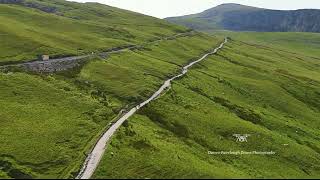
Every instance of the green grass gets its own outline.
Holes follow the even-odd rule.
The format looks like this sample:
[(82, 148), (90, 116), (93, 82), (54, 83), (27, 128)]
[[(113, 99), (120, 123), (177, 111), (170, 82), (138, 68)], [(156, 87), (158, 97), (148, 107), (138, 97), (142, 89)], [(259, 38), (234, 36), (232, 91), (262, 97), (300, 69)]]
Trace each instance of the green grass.
[(19, 5), (0, 4), (0, 22), (1, 20), (0, 31), (0, 63), (5, 63), (17, 61), (24, 61), (36, 59), (38, 54), (48, 54), (52, 56), (64, 56), (90, 53), (94, 51), (102, 51), (114, 47), (131, 44), (138, 44), (150, 40), (172, 35), (180, 32), (184, 32), (188, 29), (178, 26), (169, 24), (164, 21), (154, 18), (131, 12), (99, 4), (89, 3), (82, 4), (63, 1), (32, 1), (46, 7), (53, 7), (57, 9), (57, 13), (47, 13), (35, 8), (29, 8)]
[[(112, 55), (107, 61), (101, 60), (94, 60), (85, 65), (78, 73), (67, 76), (63, 73), (52, 75), (44, 75), (17, 73), (1, 74), (1, 103), (4, 108), (0, 109), (1, 129), (1, 144), (5, 144), (0, 150), (1, 154), (0, 158), (3, 162), (1, 168), (9, 177), (23, 177), (19, 175), (10, 173), (14, 168), (29, 176), (49, 178), (58, 177), (62, 178), (70, 177), (79, 169), (85, 154), (93, 144), (102, 130), (117, 114), (121, 109), (147, 98), (157, 89), (168, 74), (172, 74), (180, 68), (177, 64), (187, 63), (190, 57), (202, 54), (208, 49), (216, 45), (215, 39), (207, 40), (203, 37), (197, 37), (186, 38), (160, 43), (163, 51), (174, 43), (177, 51), (173, 53), (167, 53), (168, 57), (162, 60), (151, 58), (150, 50), (133, 51)], [(205, 44), (200, 49), (194, 48), (189, 41), (196, 42), (200, 40)], [(191, 50), (187, 58), (178, 56), (185, 50)], [(179, 60), (176, 64), (168, 63), (172, 58)], [(152, 53), (161, 53), (157, 50), (152, 50)], [(8, 169), (6, 164), (6, 163), (11, 163)]]
[[(123, 108), (127, 108), (142, 101), (150, 96), (168, 76), (175, 74), (182, 66), (211, 48), (215, 46), (223, 40), (198, 33), (188, 36), (170, 40), (166, 40), (155, 43), (148, 43), (142, 48), (113, 54), (107, 59), (94, 59), (75, 69), (54, 74), (47, 74), (27, 73), (20, 70), (0, 73), (1, 81), (0, 92), (1, 96), (0, 123), (0, 143), (5, 145), (0, 148), (0, 177), (20, 178), (24, 177), (41, 178), (70, 178), (74, 177), (84, 161), (85, 156), (98, 138), (101, 133)], [(14, 48), (14, 53), (19, 55), (19, 49)], [(16, 41), (9, 44), (19, 45)]]
[[(238, 40), (257, 45), (261, 45), (261, 48), (276, 48), (273, 50), (277, 51), (281, 50), (284, 51), (288, 51), (288, 53), (294, 53), (301, 54), (305, 56), (305, 58), (309, 56), (316, 57), (320, 55), (318, 50), (320, 46), (320, 33), (314, 33), (292, 32), (242, 32), (220, 31), (212, 31), (208, 32), (215, 35), (228, 36)], [(262, 47), (266, 45), (268, 47)]]
[(163, 41), (159, 43), (147, 45), (146, 49), (129, 51), (119, 54), (113, 54), (108, 60), (91, 62), (84, 67), (80, 73), (78, 79), (82, 81), (92, 82), (97, 87), (126, 102), (139, 102), (152, 94), (163, 82), (167, 78), (172, 76), (178, 72), (183, 64), (187, 64), (188, 62), (202, 54), (219, 43), (222, 39), (211, 38), (208, 36), (199, 34), (189, 37), (184, 37), (173, 40)]
[[(53, 74), (42, 74), (26, 72), (20, 69), (12, 69), (12, 72), (0, 71), (0, 145), (0, 178), (74, 178), (81, 167), (86, 155), (108, 124), (115, 119), (120, 111), (140, 102), (150, 96), (168, 76), (175, 74), (182, 66), (216, 45), (222, 40), (199, 33), (193, 33), (188, 36), (152, 43), (148, 42), (188, 31), (188, 29), (170, 24), (162, 20), (123, 10), (99, 4), (91, 3), (82, 4), (59, 0), (51, 1), (26, 0), (36, 4), (33, 9), (22, 5), (16, 5), (0, 4), (0, 42), (0, 64), (15, 63), (36, 58), (37, 54), (49, 54), (53, 56), (60, 56), (89, 53), (93, 51), (102, 51), (113, 47), (131, 44), (144, 44), (142, 48), (111, 55), (108, 59), (95, 58), (74, 69)], [(57, 9), (54, 13), (48, 13), (41, 10), (43, 6)]]
[[(113, 139), (98, 169), (93, 178), (320, 178), (320, 146), (319, 142), (320, 94), (320, 85), (319, 60), (313, 57), (318, 52), (307, 54), (313, 50), (297, 42), (295, 46), (300, 46), (299, 51), (289, 52), (290, 46), (278, 44), (261, 47), (261, 41), (255, 41), (255, 36), (250, 37), (251, 42), (241, 38), (232, 36), (233, 40), (217, 55), (211, 57), (195, 67), (182, 79), (175, 81), (172, 88), (160, 98), (141, 110), (122, 127)], [(208, 155), (206, 151), (275, 151), (276, 155)], [(247, 143), (237, 143), (232, 134), (251, 134)], [(270, 34), (269, 36), (281, 38), (278, 34)]]
[(64, 177), (68, 177), (69, 173), (77, 170), (74, 166), (82, 162), (85, 153), (88, 149), (88, 145), (92, 145), (93, 139), (112, 119), (116, 115), (110, 107), (102, 105), (96, 100), (78, 90), (74, 85), (58, 80), (54, 76), (43, 77), (39, 77), (22, 73), (0, 73), (1, 108), (0, 115), (1, 131), (0, 140), (2, 145), (0, 149), (0, 171), (4, 171), (11, 177), (19, 178), (23, 177), (14, 171), (33, 177), (41, 176), (45, 178)]
[[(212, 178), (318, 178), (320, 174), (319, 116), (320, 82), (318, 51), (318, 35), (302, 33), (227, 33), (233, 39), (219, 54), (211, 57), (195, 67), (183, 78), (174, 82), (172, 88), (160, 98), (141, 110), (123, 126), (113, 139), (94, 177), (99, 178)], [(220, 33), (213, 37), (201, 33), (197, 33), (184, 37), (152, 43), (145, 42), (187, 31), (188, 29), (170, 24), (158, 19), (94, 3), (79, 4), (60, 0), (26, 0), (36, 4), (36, 8), (28, 8), (22, 5), (0, 5), (0, 55), (0, 64), (16, 62), (33, 59), (39, 54), (47, 54), (60, 56), (100, 51), (117, 46), (131, 44), (145, 44), (141, 48), (111, 55), (108, 59), (93, 59), (74, 69), (53, 74), (28, 73), (17, 69), (12, 72), (0, 72), (0, 165), (0, 178), (74, 178), (81, 166), (87, 154), (102, 132), (122, 109), (127, 109), (149, 97), (168, 78), (181, 71), (181, 67), (221, 43), (226, 33)], [(241, 150), (276, 151), (276, 156), (215, 156), (206, 154), (208, 150)], [(233, 133), (248, 133), (252, 135), (245, 144), (235, 143)], [(41, 7), (52, 7), (56, 12), (48, 13), (42, 11)]]

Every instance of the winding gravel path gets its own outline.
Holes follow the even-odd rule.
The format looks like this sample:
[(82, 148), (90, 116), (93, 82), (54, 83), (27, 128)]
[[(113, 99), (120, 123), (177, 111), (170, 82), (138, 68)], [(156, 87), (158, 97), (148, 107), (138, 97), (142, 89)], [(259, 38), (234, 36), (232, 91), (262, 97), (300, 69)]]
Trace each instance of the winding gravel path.
[(181, 77), (187, 73), (189, 68), (205, 59), (206, 58), (210, 55), (217, 53), (228, 41), (228, 40), (229, 39), (225, 38), (224, 42), (220, 44), (220, 46), (215, 49), (211, 52), (204, 55), (199, 59), (195, 61), (192, 62), (183, 68), (181, 73), (165, 81), (163, 85), (148, 99), (130, 110), (130, 111), (125, 114), (114, 124), (101, 136), (97, 143), (90, 154), (88, 156), (80, 172), (76, 178), (77, 179), (88, 179), (92, 176), (98, 165), (103, 156), (104, 152), (105, 152), (107, 143), (121, 125), (129, 118), (133, 115), (141, 108), (160, 96), (161, 93), (171, 86), (171, 82), (176, 79), (180, 77)]

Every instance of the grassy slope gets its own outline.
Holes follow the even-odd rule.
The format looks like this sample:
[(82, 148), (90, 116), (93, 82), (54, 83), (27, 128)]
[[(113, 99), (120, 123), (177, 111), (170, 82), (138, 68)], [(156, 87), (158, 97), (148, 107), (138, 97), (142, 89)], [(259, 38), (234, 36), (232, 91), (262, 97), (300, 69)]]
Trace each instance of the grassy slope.
[(87, 53), (94, 51), (101, 51), (113, 47), (131, 44), (138, 44), (145, 41), (155, 39), (185, 31), (186, 29), (178, 26), (172, 25), (158, 19), (127, 11), (99, 4), (89, 3), (81, 4), (57, 0), (53, 1), (37, 1), (30, 1), (37, 4), (37, 6), (46, 6), (57, 9), (55, 13), (47, 13), (35, 8), (26, 8), (21, 5), (16, 5), (0, 4), (0, 19), (1, 23), (0, 28), (0, 63), (34, 59), (40, 54), (59, 55), (71, 55)]
[(0, 121), (0, 143), (7, 145), (0, 147), (0, 177), (11, 177), (16, 178), (20, 177), (53, 178), (57, 177), (62, 178), (71, 177), (76, 174), (83, 162), (85, 155), (103, 129), (113, 120), (121, 109), (141, 101), (151, 95), (160, 85), (165, 78), (179, 70), (181, 65), (185, 64), (193, 58), (202, 54), (207, 50), (217, 45), (220, 40), (199, 34), (195, 34), (190, 36), (148, 44), (145, 48), (137, 50), (114, 54), (106, 60), (98, 59), (90, 61), (81, 68), (68, 72), (63, 72), (51, 75), (45, 75), (29, 74), (24, 72), (0, 73), (1, 80), (0, 84), (1, 100)]
[(210, 31), (208, 32), (216, 35), (227, 36), (249, 43), (258, 45), (271, 47), (276, 48), (280, 50), (288, 51), (292, 53), (299, 52), (303, 52), (304, 55), (309, 54), (306, 56), (311, 56), (316, 57), (320, 55), (320, 53), (318, 50), (320, 46), (320, 33), (314, 33), (292, 32), (242, 32), (220, 31)]
[(41, 78), (37, 76), (20, 73), (6, 74), (0, 73), (0, 85), (1, 99), (0, 122), (1, 126), (0, 139), (2, 145), (0, 149), (0, 171), (6, 171), (8, 176), (15, 177), (31, 176), (54, 177), (65, 177), (74, 166), (81, 163), (80, 158), (87, 148), (87, 146), (95, 135), (116, 115), (109, 106), (104, 106), (90, 96), (79, 91), (72, 85), (50, 76)]
[[(275, 38), (279, 44), (261, 44), (262, 39), (255, 39), (259, 34), (255, 36), (233, 36), (236, 40), (231, 41), (224, 50), (217, 55), (209, 58), (195, 68), (185, 77), (174, 83), (172, 89), (147, 107), (143, 109), (121, 128), (112, 141), (110, 146), (94, 177), (99, 178), (233, 178), (320, 178), (320, 146), (319, 142), (320, 94), (320, 60), (312, 57), (317, 55), (312, 46), (308, 48), (304, 44), (312, 35), (316, 40), (317, 34), (300, 34), (300, 42), (291, 33), (285, 34), (266, 34)], [(242, 150), (247, 151), (275, 151), (276, 155), (245, 155), (241, 156), (227, 155), (208, 155), (207, 150), (214, 151)], [(237, 143), (232, 135), (236, 133), (245, 134), (251, 134), (247, 143)], [(283, 35), (288, 38), (288, 42), (282, 39)]]
[[(0, 166), (0, 177), (19, 178), (72, 178), (76, 174), (83, 162), (86, 154), (95, 142), (97, 137), (121, 110), (141, 101), (151, 95), (167, 76), (175, 73), (184, 64), (213, 47), (221, 40), (197, 33), (186, 37), (146, 44), (146, 42), (186, 31), (185, 28), (169, 24), (164, 21), (131, 12), (93, 3), (80, 4), (57, 0), (46, 0), (42, 1), (28, 0), (28, 2), (36, 2), (38, 8), (27, 8), (20, 5), (8, 5), (0, 4), (0, 18), (1, 22), (0, 29), (0, 58), (2, 63), (32, 59), (38, 54), (62, 55), (83, 53), (101, 50), (125, 44), (145, 44), (147, 47), (112, 55), (109, 59), (95, 59), (76, 69), (55, 74), (34, 74), (16, 70), (12, 72), (0, 72), (0, 137)], [(56, 8), (56, 13), (47, 13), (39, 10), (39, 3), (45, 7), (52, 7)]]

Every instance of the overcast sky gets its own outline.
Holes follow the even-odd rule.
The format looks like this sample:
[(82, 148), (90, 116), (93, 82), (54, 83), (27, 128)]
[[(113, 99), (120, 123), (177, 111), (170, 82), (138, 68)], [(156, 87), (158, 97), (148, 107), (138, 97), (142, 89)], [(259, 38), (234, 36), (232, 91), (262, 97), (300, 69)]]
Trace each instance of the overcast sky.
[(86, 2), (98, 2), (109, 5), (149, 15), (160, 18), (190, 14), (197, 13), (223, 3), (237, 3), (247, 5), (272, 9), (279, 9), (283, 10), (309, 8), (315, 8), (320, 9), (320, 0), (73, 0), (71, 1)]

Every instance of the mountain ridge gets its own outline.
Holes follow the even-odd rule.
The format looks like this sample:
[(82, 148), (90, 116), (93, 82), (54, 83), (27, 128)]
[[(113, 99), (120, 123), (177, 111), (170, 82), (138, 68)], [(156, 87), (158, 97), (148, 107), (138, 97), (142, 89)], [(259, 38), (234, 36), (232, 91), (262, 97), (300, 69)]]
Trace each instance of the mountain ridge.
[(177, 24), (186, 26), (193, 29), (205, 31), (216, 30), (248, 31), (267, 32), (320, 32), (320, 9), (309, 9), (287, 10), (274, 10), (255, 7), (232, 3), (228, 3), (226, 4), (222, 4), (199, 13), (190, 15), (166, 18), (167, 21)]

